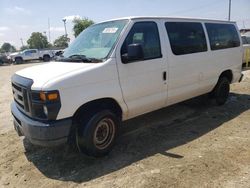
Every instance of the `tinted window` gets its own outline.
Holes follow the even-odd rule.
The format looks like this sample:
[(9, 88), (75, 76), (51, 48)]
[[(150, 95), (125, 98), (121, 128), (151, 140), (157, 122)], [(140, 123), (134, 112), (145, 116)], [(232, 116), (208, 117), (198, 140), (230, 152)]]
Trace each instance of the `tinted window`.
[(30, 50), (30, 53), (36, 53), (38, 51), (34, 50)]
[(150, 59), (157, 58), (161, 57), (161, 51), (159, 35), (157, 25), (155, 22), (138, 22), (134, 24), (129, 33), (122, 46), (121, 50), (121, 54), (123, 54), (127, 53), (127, 49), (128, 45), (133, 44), (141, 44), (143, 49), (144, 57), (145, 60)]
[(32, 52), (28, 51), (23, 52), (26, 54), (24, 55), (31, 55), (31, 53)]
[(172, 51), (175, 55), (180, 55), (207, 51), (207, 47), (206, 40), (203, 28), (201, 23), (181, 22), (167, 22), (165, 24), (170, 42), (171, 47)]
[(240, 40), (238, 34), (234, 25), (230, 24), (221, 24), (209, 23), (205, 23), (208, 34), (210, 42), (211, 50), (216, 50), (230, 48), (236, 47), (240, 46)]

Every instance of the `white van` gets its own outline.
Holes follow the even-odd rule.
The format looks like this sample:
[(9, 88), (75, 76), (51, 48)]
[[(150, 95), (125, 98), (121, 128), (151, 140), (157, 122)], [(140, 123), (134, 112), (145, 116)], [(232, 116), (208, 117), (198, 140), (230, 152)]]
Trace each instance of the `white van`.
[(117, 129), (122, 121), (204, 94), (209, 93), (216, 101), (219, 106), (226, 102), (229, 92), (231, 83), (240, 82), (242, 78), (241, 68), (242, 64), (242, 44), (236, 24), (232, 22), (197, 19), (154, 17), (128, 17), (99, 23), (91, 26), (81, 33), (57, 61), (24, 69), (15, 73), (12, 78), (12, 85), (14, 96), (14, 101), (11, 106), (15, 128), (19, 135), (28, 138), (32, 144), (51, 146), (73, 141), (81, 152), (94, 156), (102, 156), (108, 153), (114, 144), (117, 133)]

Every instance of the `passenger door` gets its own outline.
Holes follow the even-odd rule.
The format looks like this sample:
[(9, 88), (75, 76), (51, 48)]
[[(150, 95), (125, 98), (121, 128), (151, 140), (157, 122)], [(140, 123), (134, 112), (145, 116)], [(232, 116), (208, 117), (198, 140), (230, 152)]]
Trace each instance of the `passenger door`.
[(32, 58), (35, 59), (39, 59), (39, 51), (37, 50), (32, 50)]
[(203, 73), (205, 67), (207, 52), (207, 46), (206, 39), (203, 27), (201, 23), (195, 22), (166, 21), (165, 25), (165, 29), (166, 29), (169, 42), (167, 46), (168, 56), (169, 73), (168, 82), (168, 104), (170, 105), (199, 95), (202, 93), (199, 82), (203, 79)]
[[(125, 39), (116, 52), (119, 78), (124, 100), (128, 107), (128, 118), (129, 118), (163, 107), (165, 103), (167, 95), (166, 74), (166, 65), (162, 57), (161, 49), (161, 45), (158, 27), (158, 24), (154, 21), (141, 21), (139, 22), (135, 22), (129, 32)], [(135, 61), (131, 61), (125, 64), (122, 60), (121, 56), (128, 53), (128, 44), (140, 44), (142, 47), (144, 58), (143, 60)]]

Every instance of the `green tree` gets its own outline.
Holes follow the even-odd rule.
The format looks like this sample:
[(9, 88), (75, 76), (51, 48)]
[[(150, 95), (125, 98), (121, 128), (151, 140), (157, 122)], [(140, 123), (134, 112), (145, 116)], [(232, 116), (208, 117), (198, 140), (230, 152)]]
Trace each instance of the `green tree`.
[(73, 20), (73, 25), (74, 23), (73, 28), (74, 36), (76, 37), (85, 29), (91, 25), (94, 24), (94, 21), (91, 20), (87, 18), (81, 19), (77, 18)]
[(45, 37), (42, 33), (38, 32), (33, 32), (27, 42), (29, 46), (29, 48), (34, 48), (38, 49), (47, 48), (49, 47), (49, 44), (46, 35)]
[(30, 46), (25, 45), (21, 47), (20, 50), (22, 51), (30, 48), (28, 47)]
[(63, 35), (59, 37), (54, 41), (54, 46), (56, 47), (67, 48), (68, 46), (68, 42), (69, 44), (70, 39), (64, 35)]
[(4, 43), (1, 47), (0, 51), (3, 52), (15, 52), (16, 50), (16, 48), (9, 43), (5, 42), (7, 43)]

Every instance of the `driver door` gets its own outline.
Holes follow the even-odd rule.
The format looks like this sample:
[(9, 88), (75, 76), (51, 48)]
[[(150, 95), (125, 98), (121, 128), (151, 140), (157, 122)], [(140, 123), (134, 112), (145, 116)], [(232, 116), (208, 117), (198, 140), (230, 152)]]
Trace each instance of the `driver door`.
[[(128, 118), (130, 118), (158, 109), (162, 107), (166, 104), (167, 93), (166, 76), (166, 64), (162, 58), (160, 38), (158, 28), (158, 23), (155, 21), (142, 21), (138, 22), (135, 22), (129, 32), (122, 44), (119, 51), (117, 49), (117, 63), (120, 83), (123, 95), (124, 100), (128, 107)], [(121, 57), (128, 52), (128, 45), (133, 44), (141, 44), (144, 58), (139, 60), (134, 60), (127, 62), (123, 62)]]

